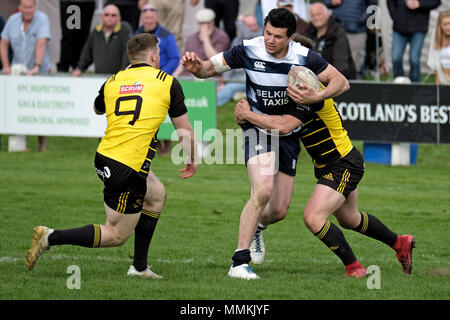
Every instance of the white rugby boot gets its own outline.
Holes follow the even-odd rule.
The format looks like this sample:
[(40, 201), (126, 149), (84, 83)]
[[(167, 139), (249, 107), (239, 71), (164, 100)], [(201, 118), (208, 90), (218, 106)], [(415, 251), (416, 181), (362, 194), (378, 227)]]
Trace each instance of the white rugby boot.
[(231, 266), (229, 272), (228, 271), (228, 276), (234, 278), (238, 278), (248, 280), (252, 280), (259, 279), (259, 276), (254, 272), (252, 267), (247, 264), (242, 264), (240, 265), (235, 267)]
[(147, 265), (147, 268), (143, 271), (137, 271), (134, 265), (131, 265), (127, 273), (128, 276), (139, 276), (145, 278), (162, 279), (163, 277), (153, 272), (150, 268), (151, 267)]
[(28, 269), (28, 270), (32, 270), (36, 262), (41, 255), (47, 250), (49, 250), (49, 246), (48, 239), (49, 235), (55, 231), (45, 226), (38, 226), (34, 228), (34, 232), (31, 247), (27, 252), (26, 259), (25, 263)]
[(265, 247), (263, 239), (262, 231), (258, 230), (255, 234), (253, 240), (251, 244), (250, 249), (251, 262), (256, 265), (262, 264), (264, 262), (265, 254)]

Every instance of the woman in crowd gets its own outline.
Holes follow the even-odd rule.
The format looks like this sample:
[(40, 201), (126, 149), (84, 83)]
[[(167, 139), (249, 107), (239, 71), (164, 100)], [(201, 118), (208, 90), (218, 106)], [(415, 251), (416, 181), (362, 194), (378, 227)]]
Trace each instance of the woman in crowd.
[(440, 13), (438, 18), (435, 35), (435, 39), (434, 47), (436, 51), (436, 84), (450, 84), (450, 10), (447, 10)]

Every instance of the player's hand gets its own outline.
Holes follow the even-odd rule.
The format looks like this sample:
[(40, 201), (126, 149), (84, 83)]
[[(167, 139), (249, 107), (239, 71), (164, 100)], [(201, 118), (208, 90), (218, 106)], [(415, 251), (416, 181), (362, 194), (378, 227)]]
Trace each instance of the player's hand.
[(248, 122), (248, 121), (241, 119), (240, 119), (236, 117), (235, 116), (235, 120), (237, 124), (241, 126)]
[(187, 163), (185, 166), (185, 168), (179, 170), (179, 171), (184, 173), (179, 176), (183, 179), (189, 178), (193, 176), (196, 172), (198, 168), (198, 164), (194, 163)]
[(249, 112), (251, 112), (250, 106), (247, 100), (243, 99), (242, 99), (236, 104), (234, 113), (235, 117), (236, 120), (238, 124), (242, 124), (246, 122), (246, 114)]
[(181, 64), (190, 72), (195, 74), (197, 72), (201, 70), (202, 64), (200, 59), (195, 52), (187, 52), (182, 56), (181, 60)]
[(313, 87), (309, 86), (308, 84), (302, 83), (298, 89), (296, 86), (290, 84), (287, 88), (287, 91), (289, 96), (295, 103), (300, 104), (308, 104), (306, 105), (312, 104), (318, 102), (322, 100), (320, 93), (320, 92), (315, 91)]

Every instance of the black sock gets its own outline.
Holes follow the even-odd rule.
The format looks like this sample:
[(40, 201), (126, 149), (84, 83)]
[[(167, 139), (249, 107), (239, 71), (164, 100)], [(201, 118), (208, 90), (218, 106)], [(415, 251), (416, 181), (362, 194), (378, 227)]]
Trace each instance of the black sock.
[(133, 264), (137, 271), (144, 271), (147, 267), (147, 263), (148, 251), (150, 244), (152, 238), (160, 215), (161, 213), (143, 209), (139, 220), (135, 228), (134, 253)]
[(67, 244), (80, 246), (93, 248), (94, 247), (99, 247), (101, 238), (101, 230), (99, 225), (95, 224), (91, 225), (87, 225), (79, 228), (62, 230), (55, 230), (48, 238), (49, 244), (50, 246), (57, 245), (67, 245)]
[(267, 228), (267, 226), (263, 226), (262, 224), (258, 224), (258, 226), (256, 232), (257, 233), (259, 233)]
[(373, 238), (382, 242), (386, 244), (391, 247), (394, 245), (397, 239), (397, 234), (392, 231), (386, 226), (378, 219), (374, 216), (369, 214), (360, 212), (361, 216), (361, 221), (359, 225), (354, 230), (369, 237)]
[(235, 267), (244, 264), (248, 264), (251, 260), (250, 254), (250, 250), (246, 249), (242, 250), (240, 250), (235, 252), (232, 258), (233, 262), (233, 267)]
[(321, 241), (341, 259), (344, 265), (348, 265), (354, 262), (356, 258), (350, 246), (346, 240), (342, 231), (336, 226), (332, 223), (327, 220), (327, 221), (320, 231), (314, 234)]

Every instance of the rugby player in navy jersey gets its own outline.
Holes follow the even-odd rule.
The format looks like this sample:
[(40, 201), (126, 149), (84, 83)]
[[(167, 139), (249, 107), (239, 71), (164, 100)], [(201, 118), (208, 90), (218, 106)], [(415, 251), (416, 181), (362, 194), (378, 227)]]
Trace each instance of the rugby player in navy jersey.
[[(318, 93), (309, 86), (304, 85), (296, 101), (303, 104), (312, 104), (338, 95), (349, 89), (349, 83), (345, 77), (316, 53), (295, 42), (296, 18), (288, 9), (278, 8), (272, 10), (264, 20), (264, 35), (250, 40), (244, 40), (243, 44), (217, 54), (208, 60), (201, 61), (194, 52), (185, 52), (180, 63), (198, 78), (208, 78), (236, 68), (243, 68), (246, 73), (246, 90), (247, 100), (252, 111), (264, 115), (284, 115), (297, 105), (287, 95), (287, 75), (292, 66), (305, 66), (312, 70), (322, 82), (328, 85)], [(300, 148), (298, 133), (300, 127), (294, 128), (290, 131), (282, 134), (277, 134), (246, 121), (240, 121), (243, 131), (245, 160), (251, 189), (251, 195), (241, 214), (237, 248), (232, 258), (233, 262), (228, 273), (229, 277), (245, 279), (255, 279), (259, 278), (249, 265), (250, 260), (255, 264), (263, 263), (265, 250), (261, 231), (269, 225), (285, 218), (292, 198), (297, 159)]]

